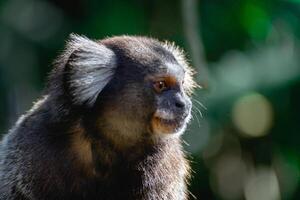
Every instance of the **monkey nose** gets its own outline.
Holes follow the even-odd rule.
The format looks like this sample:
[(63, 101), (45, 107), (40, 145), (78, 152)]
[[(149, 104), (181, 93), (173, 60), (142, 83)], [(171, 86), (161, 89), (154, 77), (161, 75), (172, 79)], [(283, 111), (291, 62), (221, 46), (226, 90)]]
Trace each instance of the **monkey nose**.
[(175, 107), (178, 109), (184, 109), (185, 107), (185, 103), (181, 100), (176, 100), (175, 103)]
[(176, 95), (174, 98), (173, 102), (176, 110), (178, 111), (182, 111), (186, 109), (186, 102), (184, 98), (181, 96), (183, 95), (177, 94)]

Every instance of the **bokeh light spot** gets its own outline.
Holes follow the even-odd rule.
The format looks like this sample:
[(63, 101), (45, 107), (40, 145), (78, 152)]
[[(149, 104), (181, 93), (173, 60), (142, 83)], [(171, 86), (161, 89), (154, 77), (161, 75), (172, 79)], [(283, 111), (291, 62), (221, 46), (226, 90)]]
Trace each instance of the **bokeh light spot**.
[(213, 168), (211, 180), (211, 185), (214, 190), (223, 198), (221, 199), (230, 200), (236, 200), (241, 198), (243, 194), (243, 187), (244, 179), (246, 176), (247, 172), (247, 168), (246, 164), (238, 155), (232, 154), (225, 154), (227, 155), (222, 155)]
[(258, 137), (263, 136), (267, 134), (272, 124), (273, 118), (273, 112), (271, 103), (262, 95), (257, 93), (252, 93), (241, 97), (236, 101), (233, 107), (232, 116), (233, 122), (237, 128), (243, 135), (253, 137)]
[(280, 192), (278, 180), (277, 176), (274, 170), (270, 168), (258, 168), (254, 173), (250, 174), (246, 181), (245, 188), (245, 199), (248, 200), (279, 200), (280, 198)]

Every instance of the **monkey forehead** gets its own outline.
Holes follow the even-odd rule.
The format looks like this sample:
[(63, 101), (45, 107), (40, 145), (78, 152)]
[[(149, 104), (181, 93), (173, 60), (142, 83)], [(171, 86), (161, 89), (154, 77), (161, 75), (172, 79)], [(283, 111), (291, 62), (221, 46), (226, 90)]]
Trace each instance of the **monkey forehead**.
[(100, 41), (102, 43), (113, 50), (117, 56), (119, 64), (121, 63), (122, 66), (134, 66), (139, 68), (143, 71), (152, 74), (162, 74), (162, 73), (175, 75), (180, 76), (184, 76), (184, 67), (179, 64), (176, 57), (176, 53), (174, 48), (167, 48), (171, 47), (155, 39), (150, 38), (146, 37), (126, 36), (119, 36), (110, 38)]
[(171, 62), (176, 62), (176, 59), (171, 50), (167, 49), (164, 44), (157, 40), (152, 38), (137, 36), (118, 36), (116, 37), (108, 38), (104, 40), (100, 41), (102, 43), (113, 50), (118, 57), (119, 61), (126, 60), (126, 62), (130, 61), (143, 64), (144, 65), (150, 65), (154, 63), (166, 61)]
[(174, 77), (179, 80), (181, 80), (183, 79), (185, 75), (185, 71), (184, 68), (177, 63), (168, 62), (164, 62), (159, 65), (152, 68), (151, 67), (149, 71), (148, 75), (149, 74), (156, 76), (170, 76)]

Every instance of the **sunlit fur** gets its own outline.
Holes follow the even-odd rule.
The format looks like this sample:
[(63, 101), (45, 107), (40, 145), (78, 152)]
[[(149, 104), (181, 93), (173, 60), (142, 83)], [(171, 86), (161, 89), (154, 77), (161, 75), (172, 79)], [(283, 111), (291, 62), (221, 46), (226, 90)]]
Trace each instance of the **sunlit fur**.
[[(172, 44), (145, 37), (125, 36), (107, 38), (103, 40), (95, 41), (73, 34), (68, 41), (63, 54), (57, 59), (51, 72), (42, 98), (34, 104), (33, 108), (20, 118), (13, 128), (5, 135), (0, 144), (0, 200), (91, 200), (95, 199), (110, 200), (135, 200), (184, 200), (188, 198), (187, 184), (190, 172), (190, 168), (182, 147), (180, 136), (184, 131), (190, 118), (191, 101), (188, 96), (196, 85), (192, 78), (193, 72), (187, 63), (182, 51)], [(163, 94), (156, 94), (147, 77), (179, 71), (185, 73), (172, 80), (173, 85), (184, 83), (179, 92), (187, 107), (182, 108), (182, 116), (170, 108), (168, 103), (164, 104), (156, 99), (162, 98), (169, 99)], [(181, 123), (168, 125), (162, 121), (152, 122), (155, 117), (162, 120), (177, 120)]]
[(116, 65), (116, 57), (114, 53), (109, 49), (102, 45), (96, 42), (80, 36), (72, 35), (69, 41), (67, 49), (68, 52), (71, 52), (72, 56), (73, 57), (69, 58), (68, 64), (70, 68), (70, 78), (69, 80), (70, 86), (73, 90), (72, 94), (76, 103), (79, 104), (86, 101), (90, 104), (94, 104), (98, 95), (105, 86), (111, 79), (115, 71)]

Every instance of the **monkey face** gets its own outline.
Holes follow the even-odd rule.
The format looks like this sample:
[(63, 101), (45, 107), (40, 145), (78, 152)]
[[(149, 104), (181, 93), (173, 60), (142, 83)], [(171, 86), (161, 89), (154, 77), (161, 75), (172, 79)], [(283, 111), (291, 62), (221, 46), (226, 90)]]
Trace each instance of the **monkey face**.
[[(114, 79), (108, 84), (109, 92), (105, 92), (112, 98), (107, 101), (110, 106), (101, 106), (109, 109), (105, 112), (111, 114), (109, 119), (114, 119), (114, 128), (118, 123), (118, 128), (121, 128), (130, 134), (137, 132), (136, 136), (145, 131), (151, 135), (177, 135), (183, 132), (189, 119), (192, 105), (190, 98), (187, 94), (190, 80), (190, 76), (189, 71), (180, 64), (173, 54), (161, 46), (154, 46), (142, 55), (132, 55), (133, 51), (129, 56), (123, 54), (119, 60), (119, 65), (116, 71)], [(150, 47), (154, 44), (149, 44)]]
[[(154, 39), (143, 37), (133, 37), (127, 36), (115, 37), (95, 42), (83, 37), (73, 35), (66, 51), (70, 53), (65, 55), (60, 62), (67, 63), (63, 73), (66, 82), (65, 87), (68, 91), (68, 97), (71, 97), (70, 101), (76, 106), (87, 107), (90, 112), (85, 115), (86, 121), (93, 121), (96, 119), (95, 123), (99, 132), (113, 138), (114, 141), (119, 140), (119, 143), (130, 143), (123, 140), (135, 140), (142, 137), (157, 135), (177, 135), (183, 132), (190, 117), (191, 103), (189, 96), (194, 88), (195, 84), (192, 78), (193, 73), (191, 69), (188, 65), (181, 51), (176, 47), (167, 43), (162, 43)], [(93, 119), (89, 118), (94, 115)]]
[(171, 64), (169, 63), (150, 72), (147, 68), (142, 70), (133, 68), (129, 69), (125, 67), (117, 72), (118, 74), (108, 85), (101, 94), (104, 104), (99, 107), (104, 115), (101, 119), (101, 123), (106, 126), (109, 124), (111, 130), (122, 130), (129, 135), (135, 135), (134, 137), (140, 137), (140, 134), (149, 135), (174, 135), (181, 134), (184, 130), (188, 121), (189, 121), (192, 104), (190, 99), (186, 93), (184, 86), (186, 71), (178, 64)]
[(191, 107), (192, 105), (191, 101), (185, 92), (183, 86), (185, 72), (180, 65), (169, 64), (165, 70), (168, 73), (161, 73), (157, 75), (150, 78), (154, 92), (155, 100), (155, 110), (151, 118), (151, 131), (155, 134), (168, 134), (181, 133), (185, 129), (186, 125), (190, 118)]

